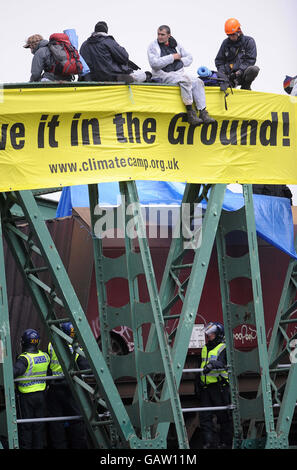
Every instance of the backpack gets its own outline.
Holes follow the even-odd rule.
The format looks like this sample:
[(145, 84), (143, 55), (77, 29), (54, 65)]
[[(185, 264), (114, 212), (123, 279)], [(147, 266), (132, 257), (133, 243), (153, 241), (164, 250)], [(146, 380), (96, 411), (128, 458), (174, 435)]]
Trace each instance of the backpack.
[(233, 86), (232, 82), (231, 82), (229, 77), (227, 77), (224, 73), (216, 71), (213, 71), (204, 66), (201, 66), (197, 71), (199, 78), (203, 81), (205, 86), (219, 86), (221, 91), (224, 91), (225, 97), (224, 96), (225, 102), (225, 108), (227, 111), (227, 96), (230, 94), (226, 91), (229, 87), (233, 95), (232, 85)]
[(54, 64), (51, 72), (57, 75), (62, 75), (69, 76), (78, 74), (82, 73), (83, 67), (79, 54), (77, 50), (71, 43), (67, 35), (62, 33), (55, 33), (50, 36), (48, 46), (54, 60)]
[(204, 66), (201, 66), (197, 71), (199, 78), (204, 82), (205, 86), (220, 86), (224, 80), (228, 86), (228, 78), (216, 71), (213, 71)]

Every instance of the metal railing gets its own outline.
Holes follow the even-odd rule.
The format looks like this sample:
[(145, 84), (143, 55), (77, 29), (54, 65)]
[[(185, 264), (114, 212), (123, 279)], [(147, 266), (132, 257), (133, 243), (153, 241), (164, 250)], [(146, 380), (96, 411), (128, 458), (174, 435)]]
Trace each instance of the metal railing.
[[(83, 419), (83, 416), (79, 415), (75, 416), (55, 417), (49, 417), (30, 419), (16, 419), (17, 424), (20, 424), (32, 422), (42, 422), (65, 421), (70, 421)], [(212, 407), (200, 407), (182, 408), (182, 413), (193, 412), (220, 411), (229, 410), (231, 411), (235, 409), (235, 405), (229, 403), (228, 405)], [(64, 374), (60, 374), (62, 375), (54, 376), (37, 377), (27, 378), (18, 378), (14, 379), (14, 382), (18, 382), (26, 380), (35, 381), (42, 379), (47, 381), (64, 379), (65, 378)], [(199, 373), (203, 372), (203, 368), (187, 368), (183, 369), (183, 373)], [(97, 416), (99, 419), (106, 418), (110, 416), (110, 412), (105, 413)], [(106, 420), (99, 424), (105, 425), (113, 423), (110, 420)], [(290, 364), (284, 364), (277, 367), (282, 368), (290, 367)], [(83, 378), (92, 377), (92, 375), (82, 375)], [(272, 406), (276, 408), (281, 406), (277, 403)], [(214, 369), (220, 371), (228, 369), (228, 367), (225, 369)]]

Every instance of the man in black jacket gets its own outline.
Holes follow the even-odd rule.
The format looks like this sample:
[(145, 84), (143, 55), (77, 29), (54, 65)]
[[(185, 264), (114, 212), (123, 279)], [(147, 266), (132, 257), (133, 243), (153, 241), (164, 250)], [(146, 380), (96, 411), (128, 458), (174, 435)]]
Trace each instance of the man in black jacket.
[(125, 81), (126, 83), (139, 82), (144, 82), (151, 77), (151, 73), (141, 71), (138, 66), (129, 60), (129, 56), (125, 48), (119, 45), (111, 35), (108, 35), (108, 27), (105, 21), (100, 21), (95, 26), (95, 31), (82, 45), (79, 52), (89, 67), (90, 71), (91, 81)]
[(218, 72), (227, 76), (234, 87), (241, 85), (241, 89), (250, 90), (251, 88), (251, 84), (257, 76), (260, 68), (255, 65), (257, 56), (257, 50), (255, 41), (252, 37), (246, 36), (242, 33), (240, 24), (236, 18), (229, 18), (225, 24), (225, 31), (228, 37), (223, 41), (215, 59), (215, 64)]

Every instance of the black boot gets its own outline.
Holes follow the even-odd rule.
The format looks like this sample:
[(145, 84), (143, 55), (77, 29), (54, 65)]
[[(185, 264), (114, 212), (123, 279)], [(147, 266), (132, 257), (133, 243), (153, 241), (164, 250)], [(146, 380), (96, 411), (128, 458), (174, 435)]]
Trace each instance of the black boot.
[(145, 74), (146, 74), (146, 78), (145, 82), (151, 82), (152, 77), (152, 73), (148, 71), (146, 71)]
[(189, 124), (196, 126), (198, 126), (203, 123), (202, 119), (198, 118), (197, 114), (196, 113), (192, 107), (191, 105), (187, 106), (186, 105), (187, 113), (187, 117)]
[(213, 449), (217, 446), (214, 445), (213, 437), (213, 434), (209, 432), (205, 432), (203, 435), (203, 449)]
[(241, 89), (247, 90), (251, 90), (251, 84), (257, 76), (259, 72), (259, 67), (255, 66), (249, 66), (245, 71), (243, 75)]
[(211, 118), (208, 113), (205, 107), (203, 110), (200, 110), (199, 116), (203, 123), (207, 124), (216, 122), (215, 121), (215, 119)]

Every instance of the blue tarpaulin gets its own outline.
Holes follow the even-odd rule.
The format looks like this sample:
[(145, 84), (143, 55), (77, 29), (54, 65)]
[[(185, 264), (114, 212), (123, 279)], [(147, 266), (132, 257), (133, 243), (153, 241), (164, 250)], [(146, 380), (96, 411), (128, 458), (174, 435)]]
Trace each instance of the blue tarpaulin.
[[(258, 236), (283, 251), (297, 260), (297, 256), (294, 245), (294, 233), (293, 220), (290, 200), (286, 198), (253, 194), (256, 228)], [(150, 181), (137, 181), (136, 183), (140, 202), (144, 205), (156, 204), (165, 205), (178, 205), (181, 203), (185, 187), (185, 183), (177, 183)], [(89, 207), (88, 189), (87, 185), (64, 187), (62, 193), (57, 210), (57, 217), (62, 217), (71, 215), (73, 207)], [(113, 206), (120, 204), (120, 197), (119, 184), (116, 182), (99, 184), (99, 197), (100, 205), (105, 206)], [(223, 209), (231, 211), (237, 210), (244, 205), (244, 199), (242, 193), (235, 193), (227, 189), (224, 200)]]

